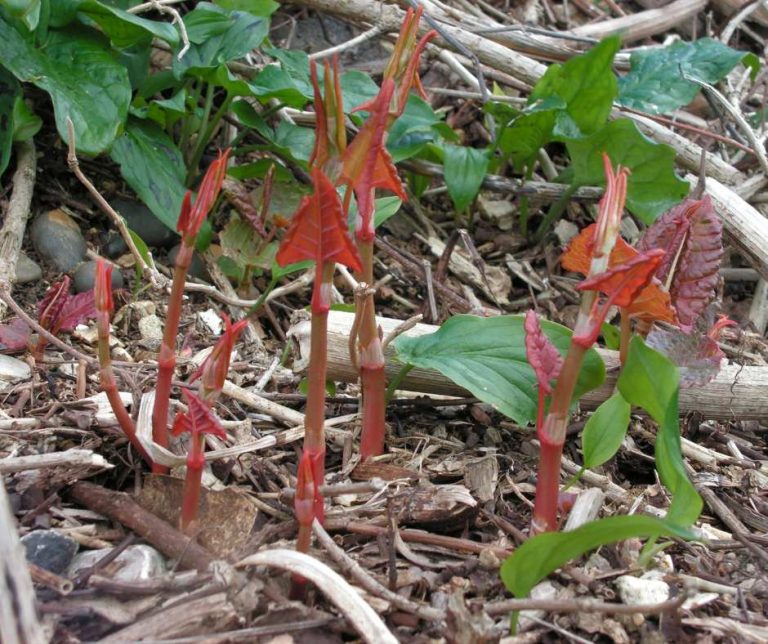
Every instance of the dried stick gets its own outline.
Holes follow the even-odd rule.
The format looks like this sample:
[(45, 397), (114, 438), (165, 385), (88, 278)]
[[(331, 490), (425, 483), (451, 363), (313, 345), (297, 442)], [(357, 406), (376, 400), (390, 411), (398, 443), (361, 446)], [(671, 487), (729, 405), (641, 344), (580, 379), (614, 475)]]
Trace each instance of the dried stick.
[(167, 281), (154, 265), (147, 264), (136, 246), (122, 217), (113, 209), (80, 168), (76, 152), (76, 141), (72, 120), (67, 116), (67, 127), (69, 142), (67, 158), (67, 165), (87, 190), (102, 211), (115, 225), (138, 266), (148, 274), (154, 287), (164, 286)]
[(514, 611), (527, 610), (541, 610), (553, 613), (578, 612), (585, 612), (619, 614), (627, 615), (636, 614), (660, 614), (673, 611), (681, 607), (687, 598), (687, 594), (683, 592), (675, 598), (654, 604), (629, 605), (616, 603), (601, 602), (589, 599), (555, 599), (551, 600), (529, 599), (514, 599), (504, 600), (483, 605), (485, 612), (491, 616), (505, 615)]
[(22, 564), (25, 560), (25, 551), (19, 541), (9, 499), (0, 476), (0, 640), (5, 644), (43, 644), (48, 641), (38, 620), (35, 605), (35, 594), (28, 569)]
[[(0, 230), (0, 289), (9, 292), (16, 277), (16, 268), (33, 194), (36, 175), (36, 151), (32, 140), (21, 142), (16, 146), (17, 154), (17, 168), (12, 178), (13, 190), (5, 214), (2, 230)], [(4, 306), (0, 305), (0, 318), (4, 313)]]
[(70, 491), (75, 500), (92, 510), (100, 513), (134, 531), (167, 556), (178, 559), (182, 568), (194, 568), (200, 571), (205, 571), (215, 558), (210, 552), (167, 523), (138, 505), (128, 494), (107, 489), (91, 483), (81, 481), (72, 486)]
[(66, 451), (26, 456), (11, 457), (0, 459), (0, 474), (5, 474), (23, 471), (63, 466), (70, 467), (94, 467), (104, 469), (110, 469), (114, 467), (102, 456), (88, 449), (71, 449)]
[(262, 566), (279, 568), (300, 576), (314, 583), (339, 610), (358, 632), (364, 641), (373, 644), (397, 644), (398, 640), (392, 634), (371, 607), (348, 583), (345, 579), (326, 565), (308, 555), (295, 551), (280, 549), (274, 549), (261, 552), (246, 558), (239, 562), (235, 567)]
[(340, 567), (342, 571), (350, 575), (368, 592), (387, 601), (397, 608), (413, 614), (426, 621), (443, 621), (445, 617), (445, 611), (439, 609), (422, 605), (391, 591), (377, 581), (341, 548), (337, 545), (333, 539), (319, 523), (315, 522), (313, 526), (313, 530), (319, 542), (328, 553), (332, 560)]

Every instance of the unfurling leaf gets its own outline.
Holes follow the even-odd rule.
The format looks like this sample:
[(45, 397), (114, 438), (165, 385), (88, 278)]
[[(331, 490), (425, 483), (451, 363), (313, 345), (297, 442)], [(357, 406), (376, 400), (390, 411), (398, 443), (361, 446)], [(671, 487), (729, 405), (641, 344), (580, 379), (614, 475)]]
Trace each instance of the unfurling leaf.
[(304, 451), (299, 463), (294, 501), (294, 506), (296, 518), (300, 525), (311, 526), (315, 516), (315, 511), (316, 497), (320, 494), (314, 482), (312, 465), (312, 461), (308, 452)]
[(722, 225), (708, 195), (701, 200), (686, 199), (683, 203), (667, 212), (648, 229), (638, 245), (640, 251), (657, 248), (666, 249), (666, 256), (657, 273), (657, 277), (667, 285), (678, 316), (680, 329), (687, 332), (692, 329), (697, 319), (714, 297), (720, 264), (723, 256)]
[(552, 393), (551, 380), (558, 378), (563, 362), (562, 355), (543, 332), (537, 314), (532, 309), (526, 312), (524, 325), (525, 335), (526, 356), (536, 376), (541, 393), (548, 394)]
[[(59, 316), (58, 329), (64, 331), (73, 331), (77, 325), (96, 315), (95, 300), (93, 289), (69, 297)], [(111, 295), (111, 280), (109, 286)]]
[[(662, 321), (674, 324), (678, 321), (669, 294), (658, 279), (654, 276), (647, 286), (640, 291), (630, 305), (626, 307), (630, 317), (648, 322), (657, 321)], [(596, 224), (592, 224), (580, 232), (577, 236), (573, 238), (561, 257), (561, 265), (567, 270), (587, 275), (595, 243)], [(610, 255), (608, 264), (609, 268), (626, 262), (638, 256), (638, 252), (619, 236)]]
[(582, 281), (577, 287), (578, 290), (592, 290), (599, 291), (608, 296), (609, 303), (621, 307), (628, 307), (642, 290), (648, 285), (664, 255), (664, 251), (657, 249), (640, 254), (624, 263), (613, 266), (604, 272)]
[(708, 335), (704, 335), (697, 333), (686, 333), (677, 329), (664, 329), (654, 328), (647, 337), (646, 344), (650, 347), (663, 354), (677, 366), (680, 376), (680, 387), (687, 388), (704, 385), (715, 378), (720, 369), (721, 361), (725, 356), (714, 339)]
[(38, 321), (41, 327), (54, 333), (60, 328), (59, 323), (61, 313), (70, 297), (69, 291), (71, 282), (70, 277), (66, 276), (61, 280), (53, 284), (46, 292), (43, 297), (38, 303), (37, 308)]
[(173, 424), (172, 435), (177, 436), (185, 432), (191, 432), (193, 440), (205, 434), (211, 434), (225, 441), (227, 436), (219, 421), (210, 409), (209, 405), (198, 396), (186, 388), (182, 388), (182, 393), (189, 409), (184, 413), (178, 412)]
[(313, 194), (304, 198), (292, 220), (291, 225), (282, 242), (276, 257), (277, 263), (282, 266), (306, 260), (315, 261), (320, 268), (324, 263), (334, 262), (343, 264), (355, 271), (362, 271), (359, 255), (347, 231), (341, 202), (335, 188), (320, 168), (315, 167), (311, 170), (314, 189)]
[(201, 382), (201, 396), (209, 405), (219, 395), (225, 383), (234, 346), (240, 334), (248, 323), (247, 318), (239, 321), (233, 325), (228, 316), (222, 315), (225, 321), (226, 328), (211, 352), (194, 375), (190, 382), (200, 376)]
[(210, 165), (204, 176), (194, 203), (191, 203), (191, 196), (188, 191), (185, 196), (177, 223), (177, 230), (183, 237), (186, 245), (192, 246), (203, 221), (207, 216), (217, 198), (226, 174), (228, 157), (231, 150), (227, 149)]

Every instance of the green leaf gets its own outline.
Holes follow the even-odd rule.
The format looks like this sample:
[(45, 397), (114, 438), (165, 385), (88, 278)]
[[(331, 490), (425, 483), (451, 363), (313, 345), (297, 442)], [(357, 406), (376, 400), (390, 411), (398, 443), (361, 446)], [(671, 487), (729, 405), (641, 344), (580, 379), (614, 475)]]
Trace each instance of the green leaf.
[(620, 350), (620, 330), (615, 327), (615, 326), (608, 323), (603, 323), (601, 326), (601, 334), (606, 348), (613, 350)]
[[(151, 254), (147, 245), (141, 237), (137, 233), (132, 230), (128, 229), (129, 234), (139, 254), (146, 264), (151, 267), (155, 265), (154, 264)], [(135, 272), (137, 280), (141, 280), (143, 273), (143, 269), (140, 263), (135, 263)]]
[(7, 167), (10, 159), (14, 139), (15, 119), (15, 104), (21, 97), (21, 91), (20, 86), (15, 77), (6, 70), (0, 66), (0, 177)]
[(123, 177), (139, 197), (166, 226), (175, 231), (176, 223), (186, 189), (184, 183), (186, 171), (181, 153), (165, 132), (152, 122), (130, 119), (125, 134), (115, 142), (110, 153), (113, 160), (119, 164)]
[(691, 102), (700, 90), (700, 86), (684, 77), (688, 76), (712, 84), (721, 80), (740, 62), (750, 65), (752, 61), (747, 52), (734, 50), (718, 41), (710, 38), (703, 38), (693, 42), (676, 42), (666, 47), (634, 51), (630, 59), (631, 70), (619, 82), (619, 103), (628, 107), (653, 114), (662, 114), (670, 112)]
[(290, 107), (300, 109), (312, 99), (313, 93), (311, 86), (303, 83), (294, 78), (286, 71), (276, 65), (266, 65), (249, 84), (250, 89), (255, 97), (264, 102), (273, 99)]
[(489, 151), (485, 149), (479, 149), (449, 144), (445, 144), (443, 148), (444, 154), (444, 176), (448, 192), (452, 199), (457, 212), (463, 212), (472, 203), (479, 191), (489, 163)]
[(174, 74), (178, 77), (187, 72), (195, 72), (215, 69), (220, 65), (242, 57), (253, 49), (260, 46), (268, 34), (269, 21), (265, 18), (238, 11), (226, 11), (208, 3), (200, 3), (183, 18), (192, 44), (181, 60), (174, 56), (173, 65)]
[(105, 3), (92, 0), (88, 0), (79, 4), (78, 11), (82, 16), (86, 17), (99, 26), (117, 48), (131, 47), (139, 43), (144, 43), (149, 46), (153, 37), (160, 39), (174, 47), (179, 41), (179, 35), (176, 29), (167, 22), (153, 21), (120, 9)]
[(646, 410), (659, 426), (656, 442), (656, 464), (661, 480), (674, 496), (668, 514), (669, 519), (681, 525), (691, 525), (696, 519), (702, 510), (702, 501), (686, 474), (681, 451), (678, 414), (679, 375), (676, 367), (667, 357), (647, 346), (640, 337), (634, 336), (630, 343), (628, 357), (617, 383), (618, 389), (627, 401)]
[(268, 17), (278, 9), (280, 5), (272, 0), (215, 0), (215, 4), (223, 8), (228, 9), (245, 11), (255, 16)]
[(283, 267), (274, 262), (271, 269), (272, 280), (276, 283), (277, 281), (294, 273), (308, 270), (312, 268), (315, 262), (312, 260), (305, 260), (303, 261), (287, 265)]
[(592, 134), (603, 127), (611, 110), (613, 101), (617, 94), (617, 82), (612, 70), (613, 57), (620, 47), (621, 42), (618, 37), (609, 37), (584, 54), (572, 58), (562, 65), (551, 65), (536, 85), (529, 99), (529, 106), (548, 99), (558, 99), (566, 106), (562, 109), (557, 109), (553, 133), (559, 137), (574, 137)]
[(575, 185), (605, 185), (605, 180), (601, 152), (607, 152), (613, 165), (620, 164), (632, 170), (628, 179), (627, 198), (627, 208), (646, 224), (650, 224), (661, 214), (680, 201), (687, 194), (689, 187), (687, 183), (678, 178), (674, 171), (674, 151), (671, 147), (653, 142), (641, 133), (633, 122), (627, 119), (619, 119), (611, 122), (596, 134), (586, 138), (566, 140), (566, 145), (572, 160), (573, 180)]
[(355, 108), (376, 96), (379, 90), (378, 85), (371, 79), (370, 75), (356, 70), (352, 70), (344, 73), (340, 76), (340, 81), (345, 113), (349, 113)]
[(387, 148), (395, 163), (412, 157), (419, 153), (428, 143), (435, 141), (442, 136), (447, 140), (455, 140), (456, 136), (434, 111), (429, 104), (413, 93), (408, 99), (404, 112), (394, 123), (390, 129), (387, 139)]
[(618, 450), (626, 433), (630, 417), (630, 405), (618, 391), (605, 401), (595, 410), (586, 423), (582, 435), (582, 447), (584, 458), (584, 467), (589, 468), (597, 467), (612, 458)]
[(502, 580), (509, 591), (517, 598), (526, 597), (534, 586), (564, 564), (598, 547), (629, 538), (651, 538), (663, 536), (674, 536), (686, 539), (694, 538), (693, 534), (677, 525), (666, 521), (643, 515), (626, 515), (606, 518), (588, 523), (570, 532), (549, 532), (537, 535), (527, 540), (502, 564), (500, 572)]
[[(418, 337), (401, 336), (394, 342), (399, 360), (420, 368), (435, 369), (483, 401), (489, 403), (522, 426), (536, 419), (538, 393), (536, 377), (526, 358), (523, 316), (518, 315), (484, 318), (468, 315), (459, 315), (451, 318), (435, 333)], [(605, 366), (596, 351), (590, 349), (587, 353), (575, 388), (574, 399), (601, 385), (605, 377)], [(565, 327), (542, 319), (542, 329), (562, 354), (567, 353), (572, 333)]]
[(17, 95), (15, 100), (13, 110), (13, 141), (25, 141), (30, 139), (35, 136), (42, 126), (42, 119), (38, 116), (29, 108), (21, 95)]
[(538, 150), (548, 143), (551, 139), (555, 121), (555, 111), (538, 111), (528, 114), (523, 114), (517, 118), (511, 126), (503, 129), (498, 138), (497, 144), (503, 155), (511, 160), (515, 168), (519, 170), (531, 164), (537, 156)]
[(37, 49), (4, 20), (0, 19), (0, 61), (20, 81), (31, 83), (49, 93), (53, 103), (57, 128), (62, 138), (67, 140), (66, 117), (72, 118), (79, 151), (88, 154), (97, 154), (107, 149), (121, 130), (127, 116), (131, 92), (127, 71), (116, 61), (103, 39), (91, 32), (69, 30), (65, 32), (51, 31), (44, 49)]
[(311, 154), (314, 143), (315, 135), (314, 130), (310, 128), (300, 127), (282, 120), (278, 126), (271, 141), (280, 153), (281, 152), (286, 156), (302, 163), (306, 165)]
[[(374, 228), (378, 228), (379, 226), (399, 212), (402, 202), (398, 197), (390, 196), (375, 199), (374, 204)], [(348, 215), (348, 223), (351, 236), (354, 234), (355, 219), (357, 214), (357, 206), (355, 201), (351, 202)]]
[(42, 0), (0, 0), (0, 7), (6, 10), (10, 16), (23, 23), (25, 27), (31, 31), (36, 29), (40, 20)]

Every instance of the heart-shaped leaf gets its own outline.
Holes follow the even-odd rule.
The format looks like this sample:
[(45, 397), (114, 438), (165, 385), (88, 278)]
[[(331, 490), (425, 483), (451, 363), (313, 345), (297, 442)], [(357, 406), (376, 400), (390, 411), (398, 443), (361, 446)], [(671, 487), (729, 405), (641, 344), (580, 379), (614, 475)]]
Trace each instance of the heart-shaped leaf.
[(601, 404), (592, 414), (586, 424), (582, 433), (582, 447), (584, 459), (584, 467), (592, 469), (608, 461), (618, 450), (624, 438), (629, 423), (631, 406), (618, 391)]

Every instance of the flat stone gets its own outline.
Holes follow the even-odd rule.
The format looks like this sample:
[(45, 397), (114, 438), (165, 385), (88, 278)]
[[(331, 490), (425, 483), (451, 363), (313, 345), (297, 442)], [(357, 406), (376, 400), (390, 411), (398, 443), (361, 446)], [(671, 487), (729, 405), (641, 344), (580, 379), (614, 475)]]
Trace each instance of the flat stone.
[[(79, 293), (92, 290), (94, 286), (97, 266), (97, 262), (92, 260), (81, 263), (77, 268), (73, 276), (73, 284), (75, 292)], [(124, 284), (124, 280), (121, 271), (117, 266), (113, 266), (111, 278), (113, 290), (123, 288)]]
[(51, 572), (59, 574), (65, 570), (72, 560), (78, 548), (77, 542), (67, 536), (51, 530), (38, 530), (30, 533), (21, 538), (21, 543), (25, 546), (27, 560), (32, 563)]
[(42, 270), (40, 266), (28, 257), (25, 253), (21, 252), (18, 257), (15, 274), (15, 284), (22, 284), (39, 281), (42, 277)]
[[(165, 560), (157, 550), (147, 545), (130, 545), (110, 563), (99, 570), (99, 574), (109, 577), (114, 580), (128, 583), (148, 580), (160, 576), (166, 572)], [(70, 578), (89, 568), (102, 559), (111, 552), (111, 548), (84, 551), (77, 554), (69, 565), (68, 574)]]
[(163, 337), (163, 321), (156, 315), (147, 315), (139, 320), (138, 325), (139, 331), (142, 339), (153, 346), (157, 345), (158, 347)]
[(666, 601), (669, 597), (670, 592), (669, 585), (663, 581), (656, 579), (640, 578), (629, 575), (625, 575), (618, 578), (615, 583), (619, 591), (619, 594), (623, 603), (629, 605), (641, 605), (654, 604)]
[(70, 216), (60, 209), (55, 209), (39, 215), (34, 221), (30, 230), (30, 235), (34, 246), (39, 256), (57, 270), (61, 272), (69, 272), (79, 264), (85, 256), (87, 248), (86, 243), (79, 226)]

